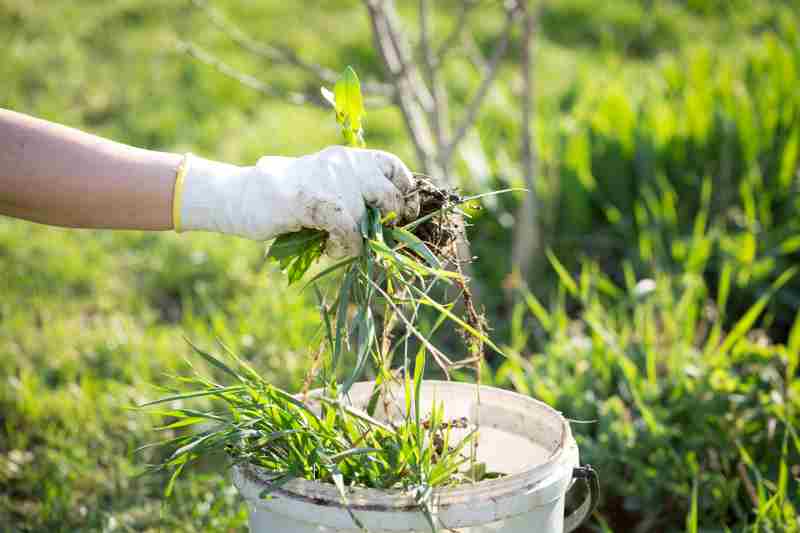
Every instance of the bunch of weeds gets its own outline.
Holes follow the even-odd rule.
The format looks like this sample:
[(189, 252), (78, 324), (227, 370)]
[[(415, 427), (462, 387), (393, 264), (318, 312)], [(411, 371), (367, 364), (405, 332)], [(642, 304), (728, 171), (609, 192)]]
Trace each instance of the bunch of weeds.
[[(165, 412), (176, 419), (162, 429), (175, 429), (212, 423), (213, 427), (161, 443), (175, 450), (156, 468), (173, 470), (167, 493), (185, 466), (208, 452), (224, 448), (235, 463), (247, 463), (265, 468), (273, 476), (264, 496), (293, 477), (335, 484), (346, 506), (348, 486), (411, 492), (434, 532), (438, 529), (432, 498), (435, 488), (487, 478), (486, 467), (475, 463), (478, 427), (463, 420), (447, 420), (443, 404), (422, 407), (420, 393), (426, 362), (430, 357), (449, 379), (451, 370), (468, 366), (480, 367), (484, 344), (501, 353), (486, 334), (482, 316), (475, 310), (467, 279), (462, 272), (457, 246), (464, 237), (464, 204), (502, 191), (467, 197), (437, 187), (423, 175), (416, 176), (421, 212), (415, 221), (397, 221), (394, 212), (382, 218), (377, 209), (369, 207), (359, 227), (364, 240), (363, 253), (325, 267), (306, 282), (306, 287), (313, 287), (321, 308), (324, 340), (305, 383), (303, 394), (293, 395), (265, 382), (250, 366), (228, 351), (234, 367), (200, 349), (195, 350), (210, 364), (233, 378), (235, 385), (219, 385), (200, 375), (180, 379), (192, 388), (146, 404), (147, 406), (197, 397), (213, 397), (226, 405), (224, 414), (182, 409)], [(276, 238), (267, 255), (279, 261), (292, 283), (300, 279), (323, 252), (327, 235), (317, 230), (304, 230)], [(360, 115), (363, 111), (357, 77), (349, 68), (331, 95), (346, 138), (363, 147)], [(447, 322), (463, 333), (468, 349), (466, 358), (453, 361), (430, 338)], [(371, 361), (374, 375), (374, 389), (366, 405), (354, 405), (347, 394)], [(401, 403), (403, 416), (389, 421), (376, 421), (375, 413), (380, 401)], [(435, 314), (434, 324), (423, 333), (420, 326), (423, 308)], [(335, 294), (326, 297), (318, 281), (334, 277)], [(404, 388), (402, 403), (391, 396), (392, 385)], [(345, 359), (354, 361), (340, 381), (340, 367)], [(320, 391), (310, 402), (307, 393), (313, 383)], [(456, 296), (444, 301), (442, 287)], [(458, 427), (463, 437), (454, 439), (451, 429)]]
[[(233, 384), (221, 385), (198, 373), (178, 379), (186, 390), (141, 405), (147, 408), (163, 404), (204, 397), (215, 399), (224, 406), (224, 410), (171, 409), (157, 412), (173, 421), (157, 429), (164, 430), (195, 428), (199, 430), (155, 444), (174, 450), (165, 460), (150, 469), (173, 471), (165, 492), (169, 497), (176, 480), (186, 466), (212, 452), (225, 450), (235, 464), (251, 464), (265, 469), (271, 476), (262, 494), (264, 498), (291, 479), (299, 478), (335, 484), (347, 506), (347, 488), (357, 486), (388, 490), (400, 490), (414, 494), (435, 529), (430, 499), (431, 488), (461, 483), (465, 480), (459, 473), (469, 458), (464, 449), (474, 436), (476, 429), (471, 429), (466, 437), (459, 440), (453, 437), (452, 429), (460, 426), (444, 421), (444, 405), (435, 404), (425, 419), (421, 420), (420, 389), (425, 363), (425, 351), (418, 352), (413, 375), (405, 377), (404, 418), (384, 423), (333, 394), (322, 394), (312, 402), (305, 401), (267, 382), (249, 365), (227, 349), (227, 358), (217, 357), (194, 346), (195, 352), (209, 364), (225, 373)], [(362, 527), (356, 516), (352, 515), (356, 525)]]

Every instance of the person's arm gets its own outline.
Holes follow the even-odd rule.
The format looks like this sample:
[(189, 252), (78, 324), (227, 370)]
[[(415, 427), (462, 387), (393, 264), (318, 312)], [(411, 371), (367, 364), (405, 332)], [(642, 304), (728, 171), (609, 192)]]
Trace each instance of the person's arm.
[(160, 230), (172, 229), (172, 199), (177, 169), (182, 159), (181, 155), (140, 149), (121, 144), (70, 128), (0, 108), (0, 214), (52, 225), (85, 228)]
[(0, 109), (0, 213), (41, 223), (71, 227), (145, 230), (210, 231), (264, 241), (306, 227), (328, 232), (326, 252), (335, 257), (359, 254), (363, 243), (358, 224), (370, 204), (386, 214), (391, 211), (410, 221), (420, 210), (411, 171), (394, 155), (380, 151), (332, 147), (304, 157), (262, 157), (255, 166), (244, 167), (200, 158), (134, 148), (39, 119)]

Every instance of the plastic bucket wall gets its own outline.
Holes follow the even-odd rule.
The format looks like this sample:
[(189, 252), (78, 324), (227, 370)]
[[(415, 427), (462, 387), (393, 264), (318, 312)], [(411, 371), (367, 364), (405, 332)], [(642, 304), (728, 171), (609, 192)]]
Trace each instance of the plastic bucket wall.
[[(531, 398), (496, 388), (481, 387), (479, 405), (475, 385), (427, 380), (421, 387), (421, 405), (429, 406), (436, 402), (444, 402), (446, 420), (467, 417), (471, 422), (480, 421), (478, 460), (486, 463), (488, 470), (508, 474), (502, 478), (437, 490), (434, 501), (441, 527), (464, 533), (502, 532), (507, 533), (525, 532), (560, 533), (564, 530), (564, 512), (565, 494), (571, 483), (573, 470), (579, 463), (578, 450), (567, 422), (560, 413), (543, 403)], [(271, 474), (253, 465), (241, 465), (233, 468), (234, 482), (249, 504), (251, 533), (319, 533), (324, 532), (359, 533), (333, 485), (297, 479), (285, 484), (266, 500), (259, 497)], [(365, 489), (354, 489), (349, 495), (350, 507), (365, 526), (373, 533), (430, 531), (429, 526), (411, 496), (400, 493)], [(377, 418), (397, 418), (397, 405), (404, 405), (402, 387), (390, 390), (389, 412), (376, 413)], [(355, 406), (364, 405), (372, 391), (372, 382), (355, 384), (350, 395)]]

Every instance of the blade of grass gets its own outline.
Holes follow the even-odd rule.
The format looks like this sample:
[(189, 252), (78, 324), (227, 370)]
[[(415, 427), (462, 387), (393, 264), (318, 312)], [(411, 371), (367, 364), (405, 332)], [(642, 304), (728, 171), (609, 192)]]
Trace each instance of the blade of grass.
[(144, 407), (173, 401), (208, 396), (219, 396), (226, 393), (235, 392), (244, 390), (244, 386), (240, 385), (223, 387), (174, 395), (143, 403), (137, 407)]
[(401, 228), (391, 228), (387, 230), (390, 235), (398, 241), (406, 245), (416, 252), (421, 257), (425, 259), (432, 268), (437, 269), (441, 269), (442, 267), (440, 262), (430, 250), (418, 237), (406, 230)]

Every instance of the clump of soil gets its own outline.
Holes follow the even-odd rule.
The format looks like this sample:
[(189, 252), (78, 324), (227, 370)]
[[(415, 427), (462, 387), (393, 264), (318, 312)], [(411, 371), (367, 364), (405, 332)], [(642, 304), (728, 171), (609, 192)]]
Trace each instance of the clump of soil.
[[(459, 249), (459, 243), (466, 245), (467, 241), (463, 216), (458, 207), (465, 200), (453, 189), (440, 188), (427, 176), (420, 174), (414, 174), (417, 181), (417, 193), (420, 197), (420, 210), (419, 219), (435, 214), (411, 230), (435, 254), (442, 264), (453, 268), (462, 275), (456, 282), (460, 290), (463, 304), (462, 315), (466, 323), (483, 335), (486, 330), (486, 319), (476, 308), (467, 277), (463, 277), (462, 265), (465, 262)], [(480, 364), (484, 356), (483, 343), (472, 334), (462, 330), (462, 336), (467, 346), (480, 381)]]
[(429, 177), (416, 173), (417, 187), (416, 193), (420, 198), (420, 211), (419, 218), (427, 217), (433, 213), (439, 212), (412, 229), (411, 231), (431, 249), (443, 263), (453, 263), (457, 261), (456, 243), (460, 238), (464, 238), (464, 223), (460, 214), (452, 208), (463, 202), (463, 198), (453, 190), (440, 188), (433, 183)]

